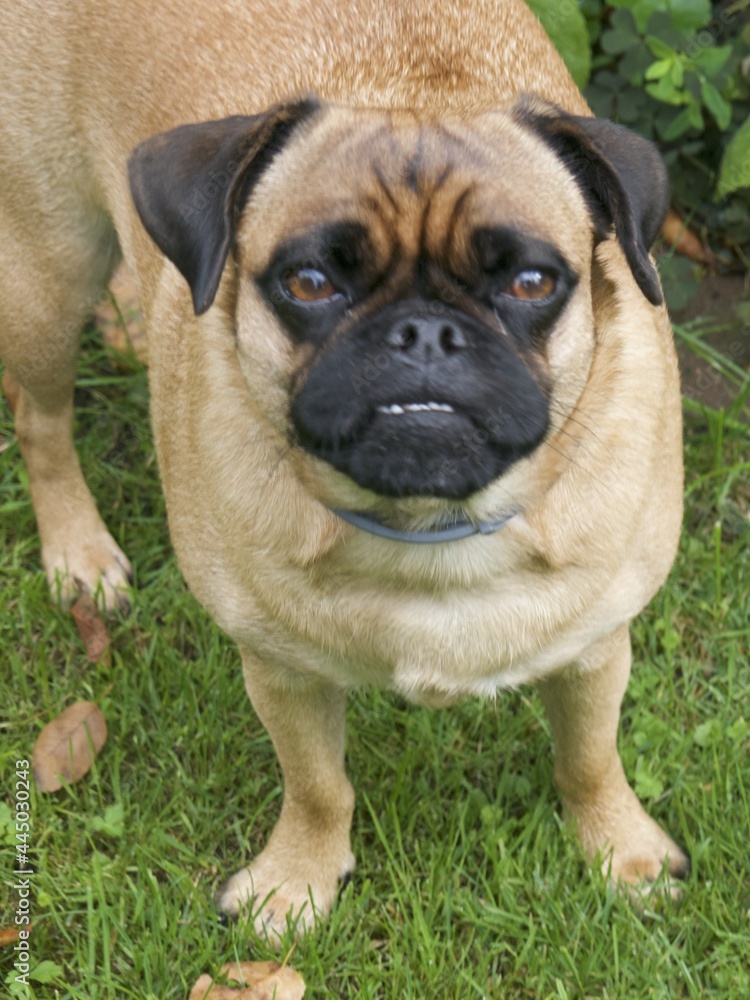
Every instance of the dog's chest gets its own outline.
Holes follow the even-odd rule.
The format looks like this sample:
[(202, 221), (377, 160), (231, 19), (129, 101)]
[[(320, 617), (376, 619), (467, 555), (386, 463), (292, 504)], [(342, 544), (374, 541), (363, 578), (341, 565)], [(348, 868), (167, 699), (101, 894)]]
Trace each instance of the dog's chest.
[(263, 598), (250, 601), (248, 591), (220, 609), (224, 627), (239, 644), (280, 669), (316, 675), (344, 687), (375, 686), (395, 690), (414, 702), (438, 705), (469, 696), (492, 696), (496, 691), (531, 681), (574, 658), (601, 631), (602, 623), (584, 612), (592, 601), (591, 580), (579, 578), (578, 571), (541, 575), (518, 569), (512, 576), (496, 578), (479, 587), (449, 589), (441, 593), (411, 592), (406, 588), (376, 588), (337, 579), (312, 583), (288, 575), (283, 585), (265, 590), (284, 597), (271, 606)]

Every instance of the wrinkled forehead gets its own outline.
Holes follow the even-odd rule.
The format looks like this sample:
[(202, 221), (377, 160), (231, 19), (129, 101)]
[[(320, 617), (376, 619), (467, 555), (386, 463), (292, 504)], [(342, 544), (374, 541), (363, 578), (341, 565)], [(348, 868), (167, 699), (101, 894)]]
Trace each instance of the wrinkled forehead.
[(247, 246), (261, 267), (265, 262), (259, 257), (281, 238), (306, 233), (325, 222), (360, 222), (374, 237), (397, 241), (404, 252), (436, 248), (465, 239), (477, 227), (508, 227), (563, 248), (571, 264), (583, 263), (591, 249), (591, 227), (580, 190), (571, 175), (548, 147), (505, 112), (490, 112), (441, 120), (412, 113), (328, 108), (303, 128), (259, 183), (250, 204), (254, 248)]

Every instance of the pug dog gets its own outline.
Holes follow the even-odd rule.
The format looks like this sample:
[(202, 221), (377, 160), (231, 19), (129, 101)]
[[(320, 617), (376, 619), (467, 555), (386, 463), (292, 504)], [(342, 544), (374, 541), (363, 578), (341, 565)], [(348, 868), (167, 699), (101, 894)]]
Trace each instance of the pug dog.
[(346, 693), (372, 683), (415, 702), (440, 705), (536, 681), (553, 730), (556, 782), (587, 857), (633, 892), (663, 876), (671, 892), (689, 864), (684, 852), (645, 812), (626, 780), (616, 746), (620, 706), (631, 667), (629, 624), (663, 583), (675, 555), (681, 520), (681, 410), (675, 351), (650, 248), (668, 204), (665, 171), (652, 145), (618, 125), (594, 119), (537, 20), (520, 0), (388, 0), (181, 0), (48, 4), (35, 0), (4, 0), (0, 61), (0, 296), (2, 356), (50, 583), (64, 602), (85, 588), (111, 608), (127, 595), (130, 563), (106, 530), (84, 481), (71, 436), (77, 332), (122, 255), (137, 276), (149, 341), (151, 412), (173, 546), (193, 592), (240, 649), (248, 694), (277, 751), (285, 782), (282, 811), (265, 849), (220, 890), (219, 904), (231, 914), (249, 906), (259, 929), (281, 935), (291, 918), (301, 933), (331, 909), (339, 883), (355, 866), (349, 838), (355, 794), (343, 768)]

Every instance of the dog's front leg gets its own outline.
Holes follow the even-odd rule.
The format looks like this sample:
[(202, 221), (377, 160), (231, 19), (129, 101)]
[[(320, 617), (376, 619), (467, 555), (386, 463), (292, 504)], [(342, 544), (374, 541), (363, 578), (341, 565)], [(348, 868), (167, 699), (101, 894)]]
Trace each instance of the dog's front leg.
[(246, 906), (251, 906), (257, 929), (276, 938), (285, 932), (288, 918), (295, 923), (298, 935), (330, 911), (340, 881), (353, 871), (354, 861), (350, 846), (350, 829), (355, 795), (344, 771), (345, 693), (333, 685), (268, 668), (249, 652), (243, 652), (243, 667), (247, 691), (257, 713), (270, 734), (280, 762), (284, 781), (284, 798), (280, 817), (264, 850), (247, 868), (232, 876), (218, 895), (218, 906), (234, 915)]
[[(566, 813), (574, 822), (585, 853), (590, 861), (600, 856), (605, 871), (614, 881), (642, 887), (651, 883), (659, 876), (665, 863), (670, 876), (683, 877), (689, 869), (689, 861), (683, 852), (655, 821), (647, 815), (626, 779), (617, 749), (617, 735), (621, 702), (630, 675), (631, 651), (628, 627), (624, 626), (588, 650), (581, 662), (557, 673), (540, 684), (540, 693), (551, 725), (555, 746), (555, 779), (561, 793)], [(674, 896), (678, 890), (670, 882), (669, 890)]]
[(73, 403), (76, 340), (61, 337), (43, 349), (27, 366), (19, 366), (24, 373), (24, 380), (16, 380), (9, 367), (3, 377), (3, 388), (14, 412), (15, 428), (28, 473), (30, 489), (41, 541), (42, 559), (53, 595), (68, 607), (82, 591), (89, 591), (106, 610), (127, 609), (127, 591), (132, 574), (130, 563), (103, 523), (83, 476), (73, 441)]

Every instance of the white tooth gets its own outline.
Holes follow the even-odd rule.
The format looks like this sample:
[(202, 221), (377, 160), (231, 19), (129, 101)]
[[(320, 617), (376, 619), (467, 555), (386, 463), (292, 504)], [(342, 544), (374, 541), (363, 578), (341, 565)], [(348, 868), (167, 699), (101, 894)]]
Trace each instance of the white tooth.
[(427, 403), (406, 403), (402, 406), (398, 404), (393, 404), (389, 406), (381, 405), (377, 406), (377, 411), (382, 413), (394, 415), (400, 415), (406, 412), (442, 412), (451, 413), (455, 412), (452, 406), (446, 403), (440, 403), (432, 401)]

